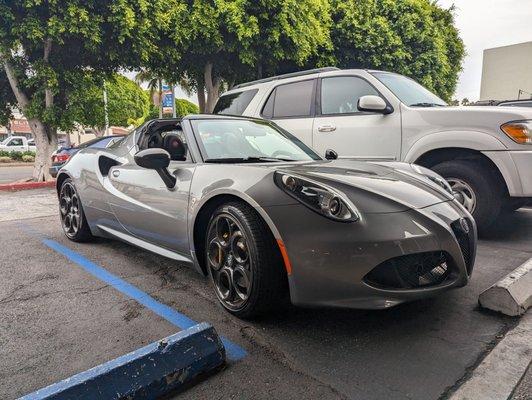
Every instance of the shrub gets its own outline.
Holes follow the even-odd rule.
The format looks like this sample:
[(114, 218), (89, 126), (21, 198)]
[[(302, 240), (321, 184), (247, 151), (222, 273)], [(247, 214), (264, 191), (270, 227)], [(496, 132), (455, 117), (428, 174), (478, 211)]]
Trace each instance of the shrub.
[(10, 152), (9, 155), (10, 158), (15, 161), (22, 161), (23, 152), (14, 151), (12, 152)]
[(10, 157), (4, 156), (0, 156), (0, 163), (8, 163), (12, 161)]
[(22, 161), (25, 162), (34, 162), (35, 160), (35, 156), (31, 154), (23, 154), (22, 157)]
[(0, 157), (6, 157), (10, 158), (10, 152), (4, 150), (0, 150)]

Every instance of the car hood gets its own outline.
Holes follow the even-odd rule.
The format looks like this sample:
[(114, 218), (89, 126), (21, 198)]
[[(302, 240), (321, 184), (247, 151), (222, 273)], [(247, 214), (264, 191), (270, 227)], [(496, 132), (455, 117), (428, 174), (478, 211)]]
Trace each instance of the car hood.
[(429, 126), (435, 131), (454, 129), (459, 130), (474, 130), (484, 132), (503, 134), (498, 127), (510, 121), (532, 119), (532, 109), (523, 107), (499, 106), (465, 106), (463, 107), (455, 107), (407, 108), (403, 110), (407, 126), (416, 126), (421, 123), (424, 126)]
[(427, 207), (439, 203), (452, 200), (452, 196), (430, 180), (427, 176), (419, 173), (419, 167), (410, 164), (397, 162), (377, 162), (346, 160), (337, 160), (300, 164), (285, 165), (274, 167), (277, 171), (295, 175), (322, 183), (342, 192), (363, 212), (370, 213), (397, 212)]

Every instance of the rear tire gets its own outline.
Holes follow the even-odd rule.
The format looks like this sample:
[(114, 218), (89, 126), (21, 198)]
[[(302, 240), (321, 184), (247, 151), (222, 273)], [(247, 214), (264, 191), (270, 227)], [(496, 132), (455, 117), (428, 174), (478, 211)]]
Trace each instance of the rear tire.
[(71, 240), (77, 242), (84, 242), (92, 240), (93, 236), (88, 225), (78, 193), (71, 179), (67, 178), (62, 184), (59, 193), (59, 208), (62, 228), (66, 237)]
[(287, 300), (287, 279), (279, 249), (270, 230), (253, 208), (242, 202), (230, 202), (217, 208), (210, 219), (207, 229), (205, 252), (205, 260), (214, 289), (216, 295), (219, 301), (226, 310), (240, 318), (249, 319), (266, 313), (282, 305)]
[[(475, 220), (480, 233), (485, 233), (491, 228), (501, 212), (503, 203), (503, 188), (490, 169), (481, 163), (469, 160), (453, 160), (440, 163), (432, 167), (432, 170), (439, 174), (447, 180), (453, 189), (457, 191), (457, 198), (473, 216)], [(472, 198), (474, 203), (470, 208), (472, 202)]]

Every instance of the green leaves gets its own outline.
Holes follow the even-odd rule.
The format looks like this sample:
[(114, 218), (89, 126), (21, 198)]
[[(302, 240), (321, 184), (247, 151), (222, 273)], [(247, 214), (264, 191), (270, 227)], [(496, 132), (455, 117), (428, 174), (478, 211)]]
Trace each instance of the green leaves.
[(454, 92), (464, 53), (464, 46), (454, 25), (452, 10), (444, 10), (434, 2), (426, 0), (331, 0), (333, 24), (331, 29), (332, 51), (326, 52), (317, 62), (324, 65), (323, 58), (334, 61), (337, 66), (344, 68), (368, 68), (388, 70), (410, 76), (448, 101)]

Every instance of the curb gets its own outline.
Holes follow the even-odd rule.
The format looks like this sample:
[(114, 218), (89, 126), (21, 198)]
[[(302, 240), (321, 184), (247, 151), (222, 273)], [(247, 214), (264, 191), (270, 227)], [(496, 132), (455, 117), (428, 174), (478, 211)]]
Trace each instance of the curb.
[(474, 371), (470, 379), (461, 386), (450, 396), (448, 400), (505, 400), (509, 398), (528, 368), (532, 354), (531, 338), (532, 334), (532, 314), (529, 313), (521, 318), (519, 324), (510, 331), (506, 335), (484, 359)]
[(14, 167), (29, 166), (33, 166), (33, 163), (31, 162), (26, 163), (24, 162), (16, 162), (14, 163), (0, 163), (0, 168), (5, 167)]
[(479, 299), (479, 303), (482, 307), (511, 316), (518, 316), (524, 314), (532, 304), (532, 258), (531, 258), (492, 286), (480, 294)]
[(51, 181), (41, 182), (15, 182), (4, 184), (0, 184), (0, 191), (12, 191), (27, 190), (34, 189), (51, 187), (55, 187), (55, 180)]
[(43, 400), (90, 399), (113, 399), (138, 398), (155, 399), (173, 390), (183, 388), (200, 375), (216, 371), (225, 361), (225, 349), (214, 328), (209, 323), (201, 323), (127, 354), (22, 397), (18, 400)]

